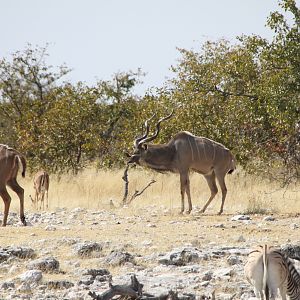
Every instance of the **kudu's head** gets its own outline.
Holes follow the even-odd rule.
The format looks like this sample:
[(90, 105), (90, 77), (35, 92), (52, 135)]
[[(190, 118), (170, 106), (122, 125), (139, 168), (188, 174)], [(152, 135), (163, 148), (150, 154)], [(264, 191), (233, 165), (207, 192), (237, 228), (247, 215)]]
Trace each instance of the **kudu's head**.
[(169, 115), (159, 120), (156, 125), (156, 131), (154, 135), (148, 137), (150, 127), (149, 122), (154, 118), (155, 114), (152, 117), (145, 121), (145, 133), (134, 141), (134, 151), (132, 155), (127, 154), (129, 158), (128, 163), (130, 163), (143, 164), (143, 163), (149, 154), (148, 143), (152, 141), (159, 135), (161, 122), (162, 122), (169, 119), (173, 116), (174, 111), (172, 111)]

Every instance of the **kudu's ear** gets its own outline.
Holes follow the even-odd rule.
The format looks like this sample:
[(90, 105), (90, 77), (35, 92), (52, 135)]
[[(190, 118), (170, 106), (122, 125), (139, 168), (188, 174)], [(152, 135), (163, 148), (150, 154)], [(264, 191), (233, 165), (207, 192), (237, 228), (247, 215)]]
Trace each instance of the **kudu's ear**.
[(130, 158), (132, 156), (126, 151), (122, 154), (124, 154), (124, 156)]
[(147, 144), (143, 144), (142, 146), (143, 150), (147, 150), (148, 149), (148, 145)]

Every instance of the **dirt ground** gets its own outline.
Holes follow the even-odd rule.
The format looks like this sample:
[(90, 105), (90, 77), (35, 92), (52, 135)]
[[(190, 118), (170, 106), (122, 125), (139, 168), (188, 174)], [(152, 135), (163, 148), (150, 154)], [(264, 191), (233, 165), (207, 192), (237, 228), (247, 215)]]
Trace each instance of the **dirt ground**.
[[(294, 186), (289, 190), (278, 189), (276, 185), (253, 177), (249, 178), (238, 172), (228, 178), (228, 193), (225, 205), (225, 213), (220, 216), (216, 215), (220, 205), (220, 194), (216, 197), (206, 212), (201, 215), (200, 210), (209, 195), (208, 187), (202, 177), (197, 174), (191, 177), (191, 189), (194, 208), (190, 215), (179, 215), (180, 201), (178, 175), (155, 175), (151, 173), (137, 172), (130, 173), (130, 194), (146, 185), (152, 177), (157, 181), (141, 197), (137, 198), (127, 207), (119, 207), (123, 194), (124, 183), (120, 180), (123, 171), (97, 173), (89, 172), (75, 178), (66, 176), (59, 180), (52, 177), (50, 181), (50, 208), (44, 211), (38, 211), (32, 208), (29, 198), (33, 191), (31, 178), (20, 183), (25, 189), (25, 214), (29, 225), (24, 227), (19, 224), (17, 199), (13, 199), (7, 227), (0, 229), (0, 250), (6, 247), (31, 247), (36, 255), (35, 259), (52, 256), (60, 262), (60, 272), (44, 272), (40, 282), (24, 287), (19, 278), (28, 268), (28, 263), (33, 259), (19, 259), (14, 258), (0, 262), (0, 299), (47, 299), (73, 299), (92, 299), (87, 295), (88, 289), (100, 293), (109, 287), (107, 282), (82, 286), (81, 270), (106, 268), (117, 282), (124, 283), (123, 276), (134, 273), (144, 280), (149, 280), (147, 288), (153, 290), (158, 287), (169, 289), (170, 281), (179, 279), (172, 287), (181, 292), (185, 291), (196, 295), (196, 299), (206, 299), (200, 295), (210, 295), (211, 291), (216, 291), (217, 299), (249, 299), (253, 294), (252, 289), (243, 276), (243, 266), (247, 258), (246, 253), (254, 246), (265, 243), (278, 246), (289, 243), (300, 245), (299, 186)], [(188, 263), (187, 270), (177, 266), (164, 266), (159, 262), (160, 258), (176, 249), (185, 248), (196, 248), (208, 258)], [(105, 262), (110, 253), (116, 250), (128, 252), (135, 258), (136, 264), (109, 265)], [(95, 242), (104, 246), (100, 253), (82, 258), (76, 252), (76, 246), (86, 242)], [(52, 280), (67, 280), (74, 284), (74, 288), (56, 291), (45, 289), (45, 284)], [(238, 259), (234, 266), (228, 266), (228, 258), (233, 250)], [(1, 290), (1, 285), (8, 281), (14, 282), (14, 288)], [(248, 220), (234, 220), (233, 217), (240, 214), (248, 215)], [(193, 273), (192, 283), (185, 282), (186, 273)], [(160, 283), (152, 282), (150, 278), (162, 278)], [(223, 273), (229, 268), (229, 274), (224, 275), (212, 274), (215, 272)], [(0, 220), (4, 217), (0, 209)], [(206, 279), (211, 272), (212, 278)], [(173, 276), (171, 280), (168, 274)]]
[[(201, 214), (196, 211), (189, 215), (179, 215), (176, 210), (172, 211), (165, 207), (151, 206), (139, 209), (121, 208), (107, 210), (65, 209), (59, 209), (55, 211), (27, 214), (28, 227), (17, 226), (18, 218), (16, 214), (10, 215), (10, 223), (6, 228), (1, 228), (0, 239), (1, 248), (8, 246), (25, 246), (33, 248), (37, 252), (37, 257), (52, 256), (58, 260), (63, 274), (43, 274), (43, 281), (63, 279), (74, 282), (78, 281), (78, 275), (71, 266), (78, 264), (82, 268), (93, 268), (100, 265), (98, 256), (94, 257), (79, 258), (74, 251), (73, 241), (90, 241), (107, 245), (100, 254), (103, 258), (115, 249), (121, 249), (139, 257), (149, 257), (154, 254), (161, 255), (180, 247), (195, 247), (203, 251), (208, 251), (213, 248), (222, 248), (226, 247), (248, 249), (258, 244), (265, 244), (280, 245), (288, 243), (299, 244), (299, 232), (300, 218), (295, 215), (273, 215), (273, 221), (264, 220), (265, 215), (249, 215), (250, 220), (231, 220), (235, 215), (229, 214), (218, 216), (210, 214)], [(18, 260), (10, 265), (0, 265), (0, 282), (15, 279), (26, 270), (27, 262)], [(201, 262), (201, 267), (208, 270), (212, 270), (227, 266), (225, 257), (220, 260), (209, 260)], [(135, 271), (135, 269), (127, 266), (106, 266), (113, 277)], [(242, 266), (247, 256), (243, 256), (241, 264), (234, 280), (247, 284), (243, 277)], [(153, 268), (157, 266), (157, 260), (146, 260), (142, 262), (143, 268)], [(228, 287), (215, 284), (214, 289), (218, 292), (228, 291)], [(12, 265), (16, 267), (11, 271)]]

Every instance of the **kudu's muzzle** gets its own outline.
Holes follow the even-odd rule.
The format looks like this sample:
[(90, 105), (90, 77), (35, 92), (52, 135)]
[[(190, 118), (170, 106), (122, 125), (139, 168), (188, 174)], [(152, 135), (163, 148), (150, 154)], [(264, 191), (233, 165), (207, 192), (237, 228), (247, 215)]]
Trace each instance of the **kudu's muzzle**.
[(131, 163), (129, 164), (134, 163), (140, 164), (139, 163), (140, 156), (135, 154), (133, 154), (129, 159), (127, 163)]

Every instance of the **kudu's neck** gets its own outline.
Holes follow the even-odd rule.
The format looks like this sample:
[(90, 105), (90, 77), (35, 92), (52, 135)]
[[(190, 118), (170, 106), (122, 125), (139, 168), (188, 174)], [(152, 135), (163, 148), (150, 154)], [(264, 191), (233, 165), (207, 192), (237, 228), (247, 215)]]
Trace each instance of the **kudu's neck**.
[(148, 147), (145, 157), (143, 157), (143, 164), (144, 164), (154, 170), (163, 172), (164, 171), (175, 171), (174, 168), (173, 163), (175, 152), (175, 148), (172, 146), (168, 145), (170, 144), (151, 145), (151, 143)]

